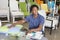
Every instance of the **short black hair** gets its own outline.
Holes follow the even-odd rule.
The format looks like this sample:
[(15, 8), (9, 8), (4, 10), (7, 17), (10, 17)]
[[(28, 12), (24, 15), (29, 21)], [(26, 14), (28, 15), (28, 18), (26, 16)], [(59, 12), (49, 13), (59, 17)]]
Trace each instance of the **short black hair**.
[(39, 7), (36, 5), (32, 5), (30, 8), (30, 13), (35, 6), (39, 11)]

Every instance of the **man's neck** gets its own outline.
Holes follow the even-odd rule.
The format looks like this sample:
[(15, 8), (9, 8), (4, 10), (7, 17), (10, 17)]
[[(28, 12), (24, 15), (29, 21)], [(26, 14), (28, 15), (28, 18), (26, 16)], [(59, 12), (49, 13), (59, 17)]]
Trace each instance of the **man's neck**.
[(38, 14), (34, 15), (34, 18), (37, 18), (38, 16)]

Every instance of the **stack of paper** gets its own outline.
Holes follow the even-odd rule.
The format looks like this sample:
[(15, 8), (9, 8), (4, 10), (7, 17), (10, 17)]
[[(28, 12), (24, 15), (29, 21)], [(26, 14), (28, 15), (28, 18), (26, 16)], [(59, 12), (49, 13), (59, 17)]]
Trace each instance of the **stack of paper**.
[(21, 25), (16, 25), (15, 27), (9, 28), (8, 27), (12, 25), (10, 24), (6, 24), (5, 26), (1, 27), (0, 28), (0, 33), (4, 33), (9, 34), (13, 36), (19, 36), (21, 33), (21, 35), (25, 32), (20, 31), (20, 28), (21, 30), (23, 26)]
[(39, 40), (43, 37), (42, 32), (36, 32), (34, 33), (28, 33), (28, 36), (27, 34), (26, 39), (35, 39)]
[(16, 27), (13, 27), (8, 30), (8, 34), (13, 35), (18, 35), (18, 34), (20, 31), (20, 29)]
[(14, 27), (19, 27), (17, 28), (21, 29), (24, 27), (22, 25), (17, 25)]
[(36, 39), (40, 40), (43, 36), (42, 33), (43, 32), (36, 32), (34, 37), (31, 38)]
[(1, 28), (0, 26), (0, 33), (7, 33), (8, 29), (9, 30), (6, 26), (2, 26)]

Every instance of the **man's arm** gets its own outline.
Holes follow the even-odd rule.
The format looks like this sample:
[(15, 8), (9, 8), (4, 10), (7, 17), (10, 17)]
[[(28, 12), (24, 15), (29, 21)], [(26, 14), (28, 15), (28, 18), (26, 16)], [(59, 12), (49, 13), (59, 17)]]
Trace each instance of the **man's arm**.
[(16, 24), (22, 24), (26, 22), (25, 20), (20, 20), (15, 23)]
[(35, 30), (37, 31), (41, 31), (43, 26), (42, 25), (38, 25), (40, 26)]
[(17, 24), (22, 24), (26, 22), (25, 20), (19, 20), (21, 21), (17, 21), (17, 22), (12, 24), (9, 28), (15, 26)]
[(32, 32), (37, 32), (42, 30), (42, 24), (41, 26), (40, 24), (38, 28), (29, 30), (30, 34)]
[(12, 24), (11, 27), (15, 26), (17, 24), (22, 24), (26, 22), (29, 22), (29, 17), (27, 17), (19, 21), (17, 21), (17, 22)]

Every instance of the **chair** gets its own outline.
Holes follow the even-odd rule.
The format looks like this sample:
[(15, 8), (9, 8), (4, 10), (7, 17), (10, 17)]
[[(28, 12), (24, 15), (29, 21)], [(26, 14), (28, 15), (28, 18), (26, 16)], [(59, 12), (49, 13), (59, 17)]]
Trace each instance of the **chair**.
[[(48, 17), (46, 22), (45, 25), (46, 27), (50, 27), (51, 31), (50, 30), (50, 35), (52, 33), (52, 29), (57, 29), (58, 21), (58, 19), (50, 17)], [(50, 23), (47, 21), (52, 21)], [(47, 25), (47, 23), (48, 23), (48, 24)]]
[(48, 7), (50, 11), (51, 9), (51, 14), (48, 15), (50, 16), (54, 16), (55, 6), (55, 2), (53, 1), (48, 1)]
[(41, 9), (47, 11), (45, 12), (50, 12), (48, 8), (47, 4), (41, 4)]
[(19, 2), (25, 2), (25, 0), (19, 0)]
[(37, 3), (36, 2), (32, 0), (28, 0), (28, 5), (27, 3), (29, 13), (30, 11), (30, 6), (33, 5), (37, 5)]
[(54, 8), (55, 4), (55, 2), (53, 0), (52, 2), (48, 1), (48, 8)]
[[(47, 17), (45, 22), (45, 26), (51, 29), (50, 31), (50, 35), (52, 33), (52, 29), (56, 29), (57, 27), (58, 21), (59, 20), (54, 17), (45, 16)], [(48, 9), (48, 8), (47, 4), (41, 4), (41, 9), (44, 10), (46, 11), (44, 12), (49, 12)], [(47, 25), (47, 23), (48, 23), (48, 24)]]
[(9, 15), (10, 17), (9, 12), (8, 1), (9, 0), (0, 0), (0, 18), (1, 22), (10, 22), (10, 18)]
[(33, 0), (28, 0), (28, 1), (31, 5), (36, 4)]
[[(13, 23), (16, 22), (15, 20), (16, 20), (16, 18), (22, 18), (23, 19), (24, 18), (24, 14), (22, 12), (20, 12), (18, 7), (18, 2), (16, 0), (10, 0), (10, 12), (11, 12), (11, 15), (12, 17), (11, 18), (13, 19)], [(17, 21), (18, 21), (18, 20)]]
[(37, 0), (34, 1), (39, 5), (43, 4), (43, 1)]
[[(47, 19), (46, 18), (46, 12), (43, 10), (39, 10), (38, 13), (42, 16), (44, 17), (44, 21)], [(45, 21), (43, 25), (43, 33), (45, 37)]]
[(27, 7), (25, 2), (19, 2), (19, 8), (22, 10), (20, 11), (24, 13), (24, 16), (28, 16), (29, 14), (28, 10), (27, 12)]
[(28, 0), (28, 2), (33, 2), (33, 0)]

